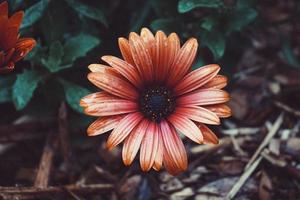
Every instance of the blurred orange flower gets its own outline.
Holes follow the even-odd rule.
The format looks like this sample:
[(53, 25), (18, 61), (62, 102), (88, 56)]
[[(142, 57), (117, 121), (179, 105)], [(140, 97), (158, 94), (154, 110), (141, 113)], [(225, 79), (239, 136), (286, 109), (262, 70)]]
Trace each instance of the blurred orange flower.
[(28, 52), (32, 50), (36, 43), (34, 39), (30, 38), (19, 38), (19, 28), (21, 24), (24, 15), (24, 11), (15, 12), (9, 19), (8, 14), (8, 5), (6, 1), (2, 2), (0, 5), (0, 73), (4, 73), (12, 71), (16, 62), (23, 58)]
[(229, 101), (229, 95), (221, 89), (227, 85), (227, 77), (218, 74), (220, 67), (215, 64), (207, 65), (191, 72), (191, 66), (195, 58), (198, 46), (196, 38), (190, 39), (180, 48), (180, 40), (175, 32), (167, 36), (160, 30), (154, 36), (148, 29), (143, 28), (140, 35), (133, 32), (129, 34), (129, 40), (119, 37), (119, 46), (124, 60), (113, 56), (103, 56), (102, 60), (111, 65), (93, 64), (88, 67), (92, 72), (88, 74), (88, 79), (103, 91), (91, 94), (81, 99), (80, 105), (84, 107), (85, 114), (101, 117), (90, 125), (87, 131), (89, 136), (95, 136), (113, 130), (107, 141), (107, 147), (111, 149), (124, 141), (122, 155), (125, 165), (130, 165), (140, 148), (140, 164), (143, 171), (147, 171), (152, 168), (159, 170), (164, 165), (168, 172), (174, 175), (187, 169), (187, 154), (179, 134), (179, 132), (199, 144), (208, 143), (218, 144), (218, 137), (204, 124), (219, 125), (221, 117), (228, 117), (232, 114), (230, 108), (223, 103)]

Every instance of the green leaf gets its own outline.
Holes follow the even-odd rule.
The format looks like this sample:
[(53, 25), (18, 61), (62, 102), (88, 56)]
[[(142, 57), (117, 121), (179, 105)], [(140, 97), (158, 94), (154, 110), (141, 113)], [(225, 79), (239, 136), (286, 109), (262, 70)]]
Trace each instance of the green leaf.
[(22, 5), (23, 0), (9, 0), (9, 6), (14, 10), (18, 8), (19, 6), (20, 8), (21, 3)]
[(12, 95), (13, 101), (17, 110), (21, 110), (22, 109), (28, 104), (32, 97), (34, 92), (35, 91), (37, 87), (39, 82), (42, 80), (43, 76), (36, 71), (32, 70), (25, 70), (22, 74), (18, 74), (12, 90)]
[(207, 16), (209, 17), (205, 17), (202, 22), (200, 26), (204, 29), (208, 31), (212, 31), (212, 30), (217, 24), (218, 23), (215, 17), (211, 16)]
[(219, 8), (223, 6), (224, 5), (222, 1), (223, 0), (180, 0), (178, 4), (178, 9), (179, 13), (185, 13), (190, 11), (196, 8)]
[(227, 33), (228, 34), (234, 31), (241, 31), (241, 30), (252, 22), (254, 21), (258, 14), (256, 10), (250, 6), (252, 6), (252, 1), (250, 0), (238, 0), (235, 6), (232, 11), (228, 14), (227, 18), (228, 24), (226, 31)]
[(33, 50), (23, 59), (31, 62), (32, 66), (37, 65), (44, 65), (42, 61), (47, 57), (48, 53), (48, 49), (47, 47), (43, 47), (42, 48), (41, 43), (38, 39), (37, 44), (33, 49)]
[(79, 104), (81, 98), (87, 95), (91, 92), (85, 88), (82, 87), (74, 83), (61, 79), (59, 79), (60, 83), (62, 84), (65, 91), (65, 97), (68, 104), (72, 108), (76, 111), (80, 113), (84, 112), (83, 111), (82, 107)]
[(87, 53), (88, 52), (95, 47), (100, 44), (100, 40), (97, 38), (93, 36), (83, 33), (82, 33), (78, 35), (74, 37), (73, 37), (68, 40), (67, 41), (64, 46), (64, 55), (62, 60), (62, 64), (69, 64), (76, 60), (78, 58), (85, 56)]
[(10, 76), (8, 77), (1, 77), (0, 82), (0, 103), (2, 103), (12, 101), (12, 86), (14, 82), (14, 76)]
[(26, 9), (23, 21), (21, 27), (21, 28), (25, 28), (30, 26), (40, 19), (44, 12), (47, 6), (50, 1), (51, 0), (42, 0), (30, 7), (31, 8)]
[(209, 31), (203, 31), (203, 33), (201, 36), (201, 40), (203, 45), (208, 47), (212, 52), (214, 56), (214, 59), (217, 60), (221, 58), (224, 54), (225, 50), (225, 40), (224, 35), (217, 31), (207, 32)]
[(240, 8), (235, 8), (229, 17), (228, 22), (227, 32), (229, 33), (233, 31), (240, 31), (246, 26), (252, 22), (257, 16), (257, 12), (255, 9), (248, 7), (244, 7)]
[(236, 4), (236, 8), (240, 9), (243, 8), (249, 8), (253, 6), (254, 4), (254, 0), (237, 0)]
[(290, 43), (287, 38), (282, 38), (282, 53), (284, 57), (290, 65), (299, 69), (300, 69), (300, 62), (294, 53), (292, 48), (291, 47)]
[(11, 101), (11, 89), (9, 88), (4, 88), (0, 90), (0, 103), (3, 103)]
[(155, 31), (161, 30), (168, 34), (172, 32), (180, 32), (180, 22), (179, 24), (177, 20), (177, 22), (173, 19), (160, 18), (153, 21), (152, 22), (150, 25), (151, 29), (153, 29)]
[(178, 2), (173, 0), (151, 0), (151, 4), (154, 11), (157, 17), (158, 16), (163, 17), (172, 16), (176, 16), (178, 14), (177, 9)]
[[(52, 42), (57, 41), (62, 41), (64, 40), (64, 36), (68, 31), (69, 33), (69, 27), (68, 25), (71, 20), (75, 18), (73, 14), (69, 13), (71, 9), (68, 5), (61, 1), (51, 1), (51, 2), (44, 13), (42, 21), (44, 22), (39, 24), (39, 29), (42, 33), (38, 33), (43, 35), (43, 44), (47, 44), (48, 48)], [(49, 31), (49, 27), (51, 27), (51, 31)]]
[(66, 0), (66, 1), (70, 7), (71, 7), (76, 11), (86, 17), (98, 21), (107, 27), (108, 27), (108, 24), (106, 18), (101, 10), (97, 8), (89, 6), (80, 2), (76, 0)]
[(60, 66), (62, 59), (63, 54), (64, 54), (62, 45), (61, 44), (59, 41), (55, 41), (57, 42), (52, 43), (50, 47), (49, 52), (48, 58), (47, 60), (43, 59), (41, 60), (44, 65), (44, 66), (48, 68), (50, 72), (56, 72), (62, 69)]
[(205, 61), (202, 59), (204, 58), (198, 57), (197, 56), (196, 60), (192, 66), (192, 70), (194, 70), (206, 65)]
[(40, 60), (40, 58), (44, 56), (43, 54), (45, 50), (41, 45), (41, 43), (38, 39), (36, 46), (32, 49), (34, 50), (30, 51), (24, 59), (25, 60), (30, 61), (34, 60), (35, 62), (37, 58), (38, 59)]
[(146, 1), (142, 7), (143, 8), (140, 8), (139, 12), (136, 12), (131, 19), (130, 26), (131, 28), (129, 29), (133, 32), (138, 32), (141, 28), (151, 9), (151, 1)]

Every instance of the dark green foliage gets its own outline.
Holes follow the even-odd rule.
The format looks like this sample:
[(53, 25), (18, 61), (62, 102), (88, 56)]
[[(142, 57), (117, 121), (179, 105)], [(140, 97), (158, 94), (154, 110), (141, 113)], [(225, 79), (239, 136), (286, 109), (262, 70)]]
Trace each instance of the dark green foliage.
[(90, 91), (76, 84), (60, 79), (60, 81), (64, 89), (65, 93), (65, 98), (68, 104), (75, 110), (79, 112), (82, 112), (82, 107), (79, 106), (79, 102), (81, 98), (91, 93)]
[[(248, 26), (252, 25), (258, 15), (252, 0), (238, 0), (233, 4), (227, 5), (221, 0), (181, 0), (177, 1), (171, 0), (151, 0), (147, 1), (137, 0), (92, 1), (74, 0), (30, 0), (26, 1), (14, 0), (9, 0), (10, 10), (14, 12), (20, 9), (24, 9), (25, 15), (21, 28), (21, 35), (25, 37), (34, 37), (38, 43), (34, 50), (22, 61), (16, 64), (17, 71), (0, 80), (0, 103), (7, 102), (12, 102), (18, 111), (26, 108), (26, 111), (35, 110), (40, 114), (56, 113), (61, 101), (65, 101), (70, 107), (78, 113), (82, 113), (82, 109), (79, 105), (79, 99), (96, 89), (87, 81), (86, 76), (88, 72), (87, 68), (89, 64), (99, 62), (101, 56), (107, 54), (120, 55), (117, 44), (117, 38), (121, 36), (126, 37), (130, 31), (139, 32), (142, 27), (150, 27), (153, 31), (162, 30), (168, 34), (172, 32), (178, 33), (182, 43), (189, 37), (196, 37), (200, 44), (200, 53), (196, 63), (193, 68), (222, 59), (228, 46), (228, 39), (234, 32), (241, 35)], [(283, 53), (292, 65), (298, 65), (287, 45), (283, 45)], [(203, 57), (202, 52), (212, 55), (210, 59)]]
[(22, 74), (18, 74), (15, 82), (13, 86), (12, 94), (12, 98), (15, 105), (18, 110), (23, 109), (28, 103), (32, 97), (34, 92), (38, 85), (41, 80), (42, 80), (43, 76), (36, 71), (34, 70), (25, 70)]
[(100, 40), (97, 38), (88, 34), (87, 34), (82, 33), (78, 35), (69, 39), (66, 43), (63, 48), (64, 53), (65, 52), (63, 57), (62, 58), (62, 63), (69, 64), (73, 62), (78, 58), (85, 56), (87, 52), (88, 52), (95, 47), (100, 43)]
[(225, 39), (224, 35), (219, 32), (215, 31), (209, 31), (203, 30), (201, 37), (202, 39), (202, 43), (203, 45), (208, 47), (212, 52), (214, 56), (215, 60), (217, 60), (221, 58), (224, 54), (225, 50)]
[(108, 26), (107, 21), (103, 13), (100, 9), (90, 6), (87, 5), (76, 0), (66, 0), (66, 1), (68, 4), (70, 6), (76, 11), (82, 15), (91, 19), (97, 20), (98, 21), (102, 23), (106, 26)]
[[(45, 103), (47, 107), (53, 108), (53, 106), (48, 104), (59, 105), (59, 101), (65, 100), (76, 112), (83, 112), (79, 105), (79, 101), (81, 97), (89, 93), (89, 90), (75, 83), (64, 79), (67, 78), (79, 82), (86, 82), (84, 74), (76, 73), (76, 60), (83, 57), (89, 52), (100, 44), (100, 36), (96, 37), (89, 33), (89, 29), (98, 29), (94, 27), (83, 27), (80, 20), (84, 20), (82, 16), (107, 26), (107, 20), (102, 10), (75, 0), (57, 1), (41, 0), (39, 1), (29, 1), (25, 2), (17, 1), (13, 1), (9, 2), (15, 7), (25, 6), (25, 14), (21, 29), (22, 33), (36, 39), (38, 43), (34, 50), (25, 58), (29, 63), (22, 62), (24, 70), (16, 75), (15, 79), (13, 75), (11, 77), (1, 80), (0, 102), (12, 101), (17, 110), (24, 109), (27, 105), (35, 107), (30, 102), (34, 96), (41, 101), (46, 100), (45, 102), (38, 102), (39, 105)], [(73, 67), (77, 77), (68, 77), (63, 71)], [(62, 87), (65, 94), (63, 99), (61, 97), (60, 92), (57, 88), (57, 83)], [(87, 66), (88, 61), (83, 65)], [(39, 92), (34, 92), (39, 88)]]
[(11, 95), (12, 89), (11, 85), (12, 85), (14, 81), (14, 77), (12, 75), (11, 77), (1, 78), (0, 81), (0, 89), (1, 87), (0, 94), (0, 103), (8, 102), (11, 101)]
[(144, 5), (135, 13), (130, 21), (130, 30), (133, 31), (138, 32), (140, 30), (144, 23), (147, 17), (148, 16), (151, 9), (151, 1), (145, 1)]
[(288, 40), (286, 39), (288, 38), (282, 38), (282, 53), (285, 58), (290, 65), (299, 69), (300, 69), (300, 62), (296, 56), (295, 55)]
[(151, 28), (155, 31), (159, 30), (163, 30), (166, 34), (170, 34), (172, 32), (177, 32), (181, 29), (180, 28), (176, 22), (176, 20), (172, 18), (159, 18), (161, 19), (154, 20), (150, 25)]
[(257, 11), (251, 7), (251, 5), (249, 2), (249, 0), (238, 0), (237, 3), (237, 4), (228, 15), (228, 19), (229, 23), (228, 22), (227, 32), (230, 33), (233, 31), (240, 31), (246, 26), (254, 20), (257, 16)]
[(44, 58), (41, 60), (43, 65), (48, 68), (49, 71), (52, 72), (56, 72), (60, 70), (61, 69), (60, 65), (62, 61), (62, 58), (64, 54), (63, 48), (62, 44), (58, 41), (52, 43), (49, 49), (48, 55), (49, 54), (47, 59), (44, 59)]
[(10, 0), (7, 2), (9, 2), (11, 10), (15, 10), (16, 9), (21, 5), (23, 0)]
[(196, 8), (219, 8), (224, 5), (222, 1), (223, 0), (180, 0), (178, 4), (178, 11), (181, 13), (185, 13), (190, 11)]
[(153, 6), (159, 17), (151, 22), (151, 28), (155, 30), (161, 29), (168, 33), (176, 31), (184, 37), (197, 36), (203, 47), (208, 47), (213, 55), (214, 59), (218, 60), (223, 57), (225, 50), (227, 38), (234, 32), (242, 32), (245, 27), (253, 22), (257, 16), (257, 13), (251, 0), (237, 0), (235, 4), (229, 5), (225, 4), (223, 0), (178, 0), (177, 6), (173, 7), (174, 3), (167, 1), (169, 6), (163, 3), (158, 3), (158, 1), (154, 1)]
[(39, 20), (43, 14), (49, 2), (49, 0), (42, 0), (40, 1), (28, 8), (25, 12), (25, 14), (23, 22), (21, 26), (21, 28), (25, 28), (30, 26), (34, 24), (37, 20)]

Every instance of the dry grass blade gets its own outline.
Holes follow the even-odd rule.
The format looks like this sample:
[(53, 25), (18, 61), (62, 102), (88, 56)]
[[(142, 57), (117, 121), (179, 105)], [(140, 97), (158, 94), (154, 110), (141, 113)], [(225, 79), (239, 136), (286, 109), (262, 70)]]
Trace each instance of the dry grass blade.
[(50, 186), (46, 188), (26, 187), (0, 187), (0, 195), (7, 197), (9, 195), (13, 196), (15, 195), (32, 196), (36, 198), (47, 195), (52, 195), (54, 194), (65, 193), (67, 189), (68, 191), (80, 194), (86, 194), (105, 193), (111, 191), (114, 189), (114, 185), (110, 184), (91, 184), (89, 185), (75, 185), (55, 186)]
[(55, 154), (55, 152), (58, 146), (58, 141), (56, 135), (52, 133), (50, 133), (47, 138), (47, 139), (43, 152), (40, 162), (36, 178), (34, 184), (35, 187), (40, 188), (46, 188), (48, 185), (50, 173), (53, 161), (53, 158)]
[(223, 130), (222, 131), (223, 134), (230, 135), (234, 135), (232, 136), (239, 135), (250, 135), (258, 133), (260, 130), (260, 128), (243, 127), (242, 127), (240, 128), (234, 128)]
[(63, 157), (66, 170), (69, 170), (71, 165), (71, 152), (69, 135), (67, 117), (67, 110), (66, 105), (63, 101), (59, 109), (58, 123), (59, 127), (59, 132), (60, 146), (61, 152)]
[(279, 129), (283, 121), (284, 115), (285, 114), (281, 113), (271, 128), (267, 135), (264, 139), (260, 145), (257, 149), (256, 151), (249, 161), (245, 168), (246, 171), (252, 164), (254, 162), (261, 152), (267, 145), (274, 136)]
[(229, 146), (232, 144), (232, 141), (230, 137), (227, 137), (223, 138), (219, 140), (219, 144), (217, 145), (199, 145), (194, 147), (190, 149), (191, 153), (195, 154), (199, 154), (201, 153), (215, 151), (215, 150)]
[(233, 199), (240, 189), (250, 176), (257, 167), (261, 161), (262, 159), (261, 155), (260, 157), (255, 160), (256, 161), (252, 163), (250, 167), (247, 168), (245, 172), (244, 172), (240, 178), (232, 188), (228, 194), (226, 195), (226, 199)]
[(300, 117), (300, 112), (299, 110), (295, 110), (295, 109), (281, 102), (277, 101), (275, 101), (274, 104), (278, 107), (286, 111), (287, 112), (291, 113), (298, 117)]

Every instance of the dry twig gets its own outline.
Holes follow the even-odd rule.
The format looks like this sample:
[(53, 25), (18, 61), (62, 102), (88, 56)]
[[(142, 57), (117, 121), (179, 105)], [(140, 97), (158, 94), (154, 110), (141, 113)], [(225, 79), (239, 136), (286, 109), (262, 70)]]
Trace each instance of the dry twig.
[(23, 195), (24, 197), (27, 196), (35, 197), (36, 198), (41, 197), (47, 195), (62, 194), (66, 193), (66, 189), (67, 190), (74, 193), (81, 194), (88, 194), (103, 193), (111, 191), (114, 189), (114, 185), (110, 184), (92, 184), (88, 185), (75, 185), (55, 186), (51, 186), (46, 188), (26, 187), (0, 187), (0, 196), (2, 196), (6, 198), (10, 196), (12, 197), (17, 196)]
[(226, 199), (233, 199), (240, 189), (244, 184), (253, 172), (257, 167), (261, 161), (262, 159), (261, 155), (260, 157), (255, 160), (251, 165), (251, 166), (246, 169), (240, 178), (232, 188), (228, 194), (226, 195)]
[(287, 112), (291, 113), (298, 117), (300, 117), (300, 112), (299, 110), (295, 110), (295, 109), (279, 101), (275, 101), (274, 104), (278, 107), (286, 111)]
[(223, 130), (222, 131), (223, 134), (230, 135), (246, 135), (255, 134), (259, 132), (260, 130), (260, 128), (243, 127), (242, 127), (240, 128), (234, 128)]
[(43, 133), (48, 132), (49, 128), (53, 127), (53, 123), (51, 122), (45, 122), (35, 121), (33, 122), (28, 122), (20, 124), (18, 124), (0, 125), (0, 143), (9, 143), (21, 141), (28, 139), (31, 139), (35, 138), (40, 137), (43, 135), (39, 133)]
[(34, 184), (35, 187), (40, 188), (45, 188), (48, 186), (49, 178), (50, 173), (53, 161), (53, 158), (55, 154), (55, 152), (58, 146), (58, 142), (57, 138), (54, 133), (49, 133), (43, 152), (40, 162), (39, 167), (36, 178)]
[(199, 154), (201, 153), (215, 151), (215, 150), (229, 146), (232, 144), (232, 141), (230, 137), (225, 137), (221, 139), (220, 140), (218, 145), (199, 145), (194, 147), (190, 149), (191, 153), (195, 154)]
[(266, 137), (264, 139), (260, 145), (257, 149), (256, 151), (247, 164), (245, 168), (245, 171), (248, 167), (249, 168), (259, 155), (263, 149), (264, 148), (267, 146), (270, 141), (274, 136), (280, 127), (283, 121), (283, 117), (284, 117), (283, 113), (281, 113), (272, 126)]
[(59, 110), (58, 122), (59, 126), (59, 131), (60, 147), (64, 161), (64, 163), (67, 171), (68, 169), (69, 171), (71, 158), (71, 153), (70, 144), (68, 127), (67, 118), (67, 111), (66, 106), (64, 102), (62, 102), (60, 107)]

